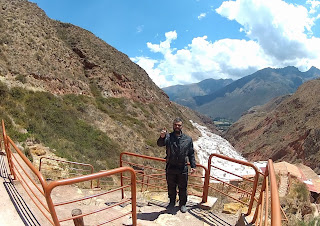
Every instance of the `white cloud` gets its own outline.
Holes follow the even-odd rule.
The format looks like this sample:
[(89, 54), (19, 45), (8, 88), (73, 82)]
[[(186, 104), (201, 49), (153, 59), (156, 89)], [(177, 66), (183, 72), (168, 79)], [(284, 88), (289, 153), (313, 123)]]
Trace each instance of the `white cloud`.
[(166, 80), (165, 76), (162, 76), (161, 73), (160, 69), (159, 69), (154, 66), (158, 63), (157, 60), (154, 60), (147, 57), (134, 57), (136, 58), (131, 58), (132, 61), (136, 63), (146, 71), (150, 77), (159, 87), (163, 87), (170, 86), (170, 83)]
[[(176, 50), (170, 48), (170, 40), (172, 40), (172, 36), (166, 35), (167, 39), (159, 44), (154, 44), (148, 43), (148, 47), (155, 52), (159, 52), (163, 54), (163, 59), (155, 64), (155, 62), (150, 59), (142, 61), (142, 58), (134, 59), (134, 61), (144, 68), (156, 84), (161, 87), (177, 84), (186, 84), (199, 81), (209, 77), (220, 78), (232, 78), (236, 79), (253, 71), (258, 67), (259, 68), (269, 64), (269, 63), (264, 54), (256, 43), (252, 41), (226, 39), (220, 40), (214, 43), (208, 41), (206, 36), (194, 38), (191, 43), (186, 48), (175, 51)], [(163, 78), (170, 79), (166, 82)], [(170, 34), (171, 32), (166, 33)]]
[(136, 29), (137, 33), (141, 33), (143, 31), (144, 25), (139, 25)]
[(147, 43), (147, 47), (153, 52), (160, 52), (165, 55), (166, 54), (169, 52), (171, 52), (170, 46), (172, 41), (176, 39), (177, 39), (177, 35), (176, 31), (172, 31), (165, 33), (166, 40), (164, 42), (160, 42), (160, 44), (153, 44), (149, 42)]
[(307, 33), (312, 36), (312, 31), (311, 29), (314, 24), (314, 18), (310, 17), (306, 8), (302, 6), (293, 5), (280, 0), (270, 0), (266, 1), (262, 0), (238, 0), (236, 1), (224, 2), (216, 11), (221, 15), (231, 20), (234, 20), (243, 26), (243, 30), (250, 39), (256, 41), (261, 47), (266, 54), (273, 58), (275, 64), (279, 61), (298, 63), (299, 59), (304, 58), (314, 58), (314, 50), (309, 48), (309, 43), (312, 39), (308, 39)]
[[(317, 9), (318, 9), (320, 5), (320, 1), (312, 0), (307, 0), (307, 1), (306, 3), (311, 5), (309, 12), (311, 14), (317, 13)], [(318, 16), (319, 18), (319, 13)]]
[(201, 13), (198, 17), (199, 20), (204, 19), (202, 18), (206, 17), (206, 13)]
[(307, 0), (310, 10), (300, 5), (289, 4), (281, 0), (237, 0), (233, 1), (226, 1), (215, 11), (220, 15), (238, 23), (242, 26), (240, 31), (245, 33), (249, 40), (225, 39), (213, 41), (208, 40), (207, 36), (193, 38), (190, 44), (181, 49), (176, 49), (172, 47), (178, 36), (176, 31), (170, 31), (165, 34), (166, 40), (156, 44), (150, 42), (146, 43), (150, 51), (163, 54), (162, 59), (156, 62), (150, 63), (151, 59), (147, 59), (148, 64), (140, 59), (136, 61), (142, 67), (147, 71), (156, 84), (161, 87), (178, 84), (186, 84), (200, 81), (206, 78), (231, 78), (236, 79), (249, 74), (266, 67), (284, 67), (290, 65), (296, 66), (301, 70), (306, 70), (313, 66), (320, 68), (320, 39), (314, 36), (312, 30), (318, 17), (319, 1)]

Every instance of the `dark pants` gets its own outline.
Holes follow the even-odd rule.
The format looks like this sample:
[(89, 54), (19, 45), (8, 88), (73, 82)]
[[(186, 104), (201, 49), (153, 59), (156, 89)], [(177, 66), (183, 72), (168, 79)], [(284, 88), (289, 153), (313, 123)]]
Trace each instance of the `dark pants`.
[(172, 174), (167, 173), (166, 176), (167, 183), (168, 187), (168, 196), (170, 200), (170, 202), (175, 202), (177, 190), (176, 189), (178, 185), (179, 193), (179, 205), (185, 205), (187, 201), (187, 189), (188, 173)]

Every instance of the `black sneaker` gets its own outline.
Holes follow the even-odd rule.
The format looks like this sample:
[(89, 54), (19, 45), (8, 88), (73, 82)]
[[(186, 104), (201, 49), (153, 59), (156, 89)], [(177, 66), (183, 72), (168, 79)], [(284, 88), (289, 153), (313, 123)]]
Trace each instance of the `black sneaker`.
[(186, 213), (187, 210), (186, 205), (182, 205), (180, 208), (180, 210), (182, 213)]
[(175, 206), (175, 202), (170, 202), (166, 208), (169, 210), (173, 209)]

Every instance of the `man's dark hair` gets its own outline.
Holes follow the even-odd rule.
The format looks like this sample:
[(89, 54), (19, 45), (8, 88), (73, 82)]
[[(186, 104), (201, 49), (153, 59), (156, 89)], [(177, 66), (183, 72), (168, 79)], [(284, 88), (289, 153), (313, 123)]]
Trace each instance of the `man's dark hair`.
[(179, 117), (178, 117), (174, 119), (173, 124), (178, 122), (182, 122), (183, 124), (183, 120)]

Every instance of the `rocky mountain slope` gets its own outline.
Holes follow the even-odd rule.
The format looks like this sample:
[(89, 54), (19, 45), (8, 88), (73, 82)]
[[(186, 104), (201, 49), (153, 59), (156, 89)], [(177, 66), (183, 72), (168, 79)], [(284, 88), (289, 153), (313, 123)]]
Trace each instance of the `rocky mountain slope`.
[(266, 68), (258, 71), (233, 82), (210, 94), (193, 97), (193, 101), (190, 101), (191, 105), (185, 105), (191, 107), (196, 110), (213, 118), (225, 118), (230, 119), (233, 121), (237, 121), (245, 111), (256, 105), (262, 105), (274, 98), (280, 96), (294, 93), (300, 85), (309, 80), (320, 77), (320, 70), (314, 67), (305, 72), (300, 71), (294, 67), (287, 67), (285, 68), (276, 69), (270, 68)]
[(0, 119), (4, 119), (8, 130), (8, 135), (17, 141), (24, 142), (31, 139), (35, 142), (41, 142), (51, 148), (53, 152), (70, 160), (90, 162), (100, 169), (111, 168), (117, 166), (119, 152), (128, 151), (162, 157), (164, 151), (155, 146), (160, 128), (166, 127), (170, 130), (173, 118), (179, 116), (185, 120), (185, 131), (193, 137), (197, 137), (200, 133), (190, 124), (189, 119), (198, 122), (211, 122), (206, 118), (186, 108), (171, 102), (166, 94), (154, 84), (145, 71), (126, 56), (94, 35), (90, 32), (79, 27), (50, 19), (37, 5), (26, 0), (0, 0)]
[(242, 152), (244, 157), (251, 161), (272, 159), (276, 161), (282, 160), (293, 163), (302, 163), (310, 167), (319, 174), (320, 170), (319, 164), (320, 160), (320, 96), (319, 92), (320, 88), (320, 79), (316, 79), (307, 82), (300, 86), (296, 92), (292, 95), (284, 96), (276, 98), (264, 105), (252, 108), (235, 123), (230, 127), (225, 136), (234, 146), (238, 150)]
[(169, 97), (170, 99), (171, 100), (177, 103), (188, 107), (195, 108), (197, 105), (193, 97), (199, 96), (203, 96), (211, 94), (231, 83), (234, 81), (231, 79), (206, 79), (198, 83), (195, 83), (187, 85), (178, 85), (162, 88)]

